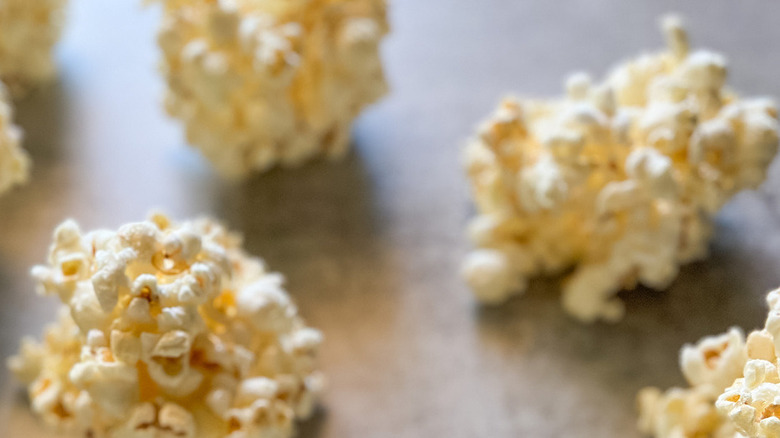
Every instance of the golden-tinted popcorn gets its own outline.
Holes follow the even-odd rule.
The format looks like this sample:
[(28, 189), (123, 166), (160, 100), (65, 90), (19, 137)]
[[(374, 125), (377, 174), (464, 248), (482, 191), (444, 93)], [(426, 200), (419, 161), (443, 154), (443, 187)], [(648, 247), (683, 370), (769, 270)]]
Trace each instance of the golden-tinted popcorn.
[(706, 51), (690, 52), (686, 34), (679, 20), (670, 17), (664, 21), (669, 50), (643, 56), (620, 65), (601, 83), (592, 83), (584, 73), (572, 76), (566, 83), (567, 94), (563, 99), (546, 101), (505, 99), (466, 147), (464, 157), (478, 212), (467, 231), (477, 249), (466, 258), (462, 274), (479, 299), (496, 304), (524, 291), (529, 278), (574, 269), (563, 285), (563, 304), (567, 312), (583, 321), (620, 319), (624, 311), (622, 302), (614, 296), (619, 290), (641, 284), (662, 290), (673, 281), (681, 264), (706, 256), (714, 213), (738, 191), (756, 187), (764, 180), (767, 168), (778, 148), (777, 109), (769, 99), (742, 100), (725, 88), (726, 64), (722, 56)]
[(0, 194), (4, 193), (14, 186), (23, 183), (27, 180), (30, 166), (29, 159), (26, 153), (21, 147), (21, 142), (23, 135), (21, 129), (13, 124), (13, 108), (2, 82), (0, 82)]
[(58, 296), (63, 304), (58, 321), (46, 329), (42, 343), (25, 338), (20, 353), (7, 363), (18, 379), (27, 385), (33, 411), (55, 430), (98, 438), (226, 437), (239, 438), (292, 435), (295, 420), (310, 416), (323, 383), (314, 363), (322, 337), (319, 331), (307, 327), (298, 315), (297, 308), (282, 287), (282, 276), (268, 271), (261, 260), (248, 256), (241, 248), (241, 239), (207, 218), (176, 224), (163, 215), (154, 215), (147, 221), (120, 226), (119, 230), (82, 233), (74, 221), (66, 221), (56, 229), (47, 264), (32, 269), (40, 294)]
[(725, 418), (743, 435), (750, 438), (763, 438), (780, 437), (780, 375), (778, 375), (778, 357), (777, 352), (780, 345), (780, 288), (770, 293), (767, 298), (770, 310), (763, 330), (752, 333), (748, 340), (746, 349), (748, 360), (739, 376), (733, 382), (718, 398), (716, 406), (721, 415)]
[(221, 174), (231, 177), (242, 177), (253, 171), (264, 171), (275, 165), (292, 166), (316, 156), (342, 157), (348, 149), (352, 121), (364, 107), (387, 92), (379, 52), (380, 41), (388, 31), (385, 0), (272, 0), (260, 2), (248, 0), (191, 1), (156, 0), (164, 5), (164, 21), (159, 36), (159, 44), (164, 55), (162, 67), (168, 86), (165, 109), (173, 116), (183, 121), (189, 142), (200, 149)]
[(660, 438), (681, 438), (690, 437), (723, 438), (738, 438), (734, 428), (719, 416), (714, 406), (712, 398), (702, 393), (696, 387), (687, 389), (673, 388), (664, 393), (656, 388), (647, 388), (641, 391), (638, 397), (638, 402), (641, 415), (639, 426), (641, 432), (649, 436)]
[(639, 428), (642, 433), (658, 438), (701, 437), (718, 438), (735, 438), (737, 430), (718, 413), (715, 407), (715, 400), (741, 373), (747, 359), (746, 347), (744, 336), (740, 330), (733, 328), (728, 332), (718, 336), (704, 338), (695, 345), (686, 345), (681, 351), (680, 364), (687, 381), (691, 386), (687, 388), (673, 388), (665, 392), (655, 388), (645, 388), (637, 395), (640, 413)]
[(2, 0), (0, 4), (0, 79), (6, 83), (14, 96), (19, 96), (33, 86), (49, 79), (55, 74), (55, 69), (52, 53), (53, 47), (60, 38), (66, 4), (66, 0)]
[(660, 438), (688, 436), (694, 437), (763, 438), (780, 437), (780, 380), (777, 351), (780, 346), (780, 288), (768, 294), (767, 298), (770, 308), (764, 329), (751, 332), (745, 341), (739, 329), (731, 329), (727, 334), (705, 338), (694, 347), (686, 346), (681, 355), (681, 367), (691, 387), (685, 389), (673, 388), (664, 393), (655, 388), (647, 388), (641, 391), (638, 397), (640, 412), (639, 429), (648, 435)]

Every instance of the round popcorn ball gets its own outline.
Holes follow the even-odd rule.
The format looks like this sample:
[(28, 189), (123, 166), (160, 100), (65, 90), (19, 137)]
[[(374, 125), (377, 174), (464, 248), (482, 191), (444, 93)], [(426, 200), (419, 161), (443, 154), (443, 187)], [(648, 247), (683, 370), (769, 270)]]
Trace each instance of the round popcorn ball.
[(351, 122), (364, 108), (387, 92), (379, 52), (380, 41), (388, 30), (385, 0), (270, 0), (261, 2), (248, 0), (157, 0), (164, 5), (164, 21), (159, 36), (159, 44), (163, 53), (162, 69), (168, 85), (166, 108), (170, 115), (183, 121), (189, 143), (199, 148), (222, 175), (235, 178), (243, 177), (252, 171), (264, 171), (275, 165), (293, 166), (316, 156), (341, 158), (349, 148)]
[(31, 87), (52, 77), (56, 73), (52, 55), (52, 49), (60, 37), (63, 25), (66, 0), (1, 0), (0, 5), (0, 80), (4, 81), (15, 97), (21, 95)]
[(30, 166), (28, 157), (25, 151), (21, 148), (22, 132), (20, 128), (13, 124), (13, 109), (8, 97), (6, 90), (1, 81), (0, 84), (0, 194), (4, 193), (14, 186), (23, 183), (27, 180)]
[(669, 48), (664, 52), (642, 56), (617, 67), (603, 82), (594, 84), (585, 74), (575, 74), (567, 81), (564, 99), (543, 101), (507, 98), (483, 125), (463, 153), (478, 213), (467, 231), (477, 249), (464, 263), (463, 276), (479, 298), (492, 304), (522, 292), (531, 277), (574, 270), (563, 286), (563, 304), (566, 311), (584, 322), (621, 319), (625, 309), (615, 293), (640, 283), (659, 290), (667, 287), (677, 275), (680, 265), (706, 256), (715, 213), (737, 192), (759, 186), (778, 147), (778, 110), (769, 99), (742, 100), (725, 88), (726, 62), (722, 56), (706, 51), (689, 51), (687, 36), (678, 18), (664, 20)]
[(322, 338), (320, 332), (306, 326), (282, 286), (283, 276), (268, 271), (261, 260), (243, 253), (240, 238), (208, 218), (176, 224), (159, 214), (147, 221), (123, 225), (117, 232), (104, 230), (82, 233), (74, 221), (66, 221), (56, 229), (47, 264), (32, 269), (40, 294), (57, 295), (63, 304), (58, 321), (46, 329), (42, 344), (25, 338), (20, 353), (7, 363), (18, 379), (27, 384), (32, 410), (55, 430), (96, 438), (197, 437), (259, 438), (291, 436), (295, 420), (310, 416), (323, 381), (315, 366), (315, 357)]

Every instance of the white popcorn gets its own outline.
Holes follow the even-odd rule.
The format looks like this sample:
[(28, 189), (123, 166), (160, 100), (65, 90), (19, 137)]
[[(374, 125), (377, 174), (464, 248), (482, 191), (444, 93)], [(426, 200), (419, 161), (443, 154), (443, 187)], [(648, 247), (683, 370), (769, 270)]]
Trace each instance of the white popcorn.
[(74, 221), (66, 221), (56, 229), (47, 264), (33, 269), (40, 293), (58, 296), (63, 303), (59, 321), (47, 329), (43, 344), (25, 338), (20, 353), (8, 361), (9, 368), (27, 386), (33, 410), (54, 430), (98, 438), (228, 437), (291, 436), (295, 420), (309, 417), (323, 384), (314, 363), (323, 336), (316, 330), (306, 327), (282, 285), (282, 275), (268, 272), (262, 261), (243, 253), (240, 238), (208, 218), (174, 225), (163, 215), (155, 215), (149, 221), (122, 226), (118, 232), (104, 231), (82, 233)]
[(740, 330), (734, 329), (723, 335), (703, 338), (696, 346), (684, 346), (681, 355), (681, 368), (691, 388), (673, 388), (664, 393), (656, 388), (643, 388), (638, 397), (640, 412), (639, 428), (644, 433), (659, 438), (692, 436), (752, 438), (780, 437), (780, 376), (778, 372), (778, 358), (776, 346), (780, 344), (780, 293), (780, 288), (768, 294), (767, 299), (770, 309), (764, 329), (753, 331), (745, 340)]
[(264, 1), (240, 0), (204, 1), (156, 0), (164, 5), (164, 21), (159, 36), (159, 44), (164, 55), (162, 69), (168, 84), (166, 107), (168, 113), (184, 122), (188, 141), (202, 151), (219, 172), (229, 177), (242, 177), (253, 171), (264, 171), (275, 165), (292, 166), (317, 156), (341, 158), (349, 148), (351, 122), (363, 108), (387, 92), (379, 52), (379, 43), (388, 30), (385, 0), (355, 0), (303, 1), (273, 0)]
[(688, 345), (684, 346), (681, 352), (680, 362), (683, 373), (690, 384), (699, 388), (710, 397), (717, 397), (723, 389), (733, 383), (735, 376), (739, 376), (747, 359), (744, 336), (740, 330), (733, 328), (728, 332), (719, 336), (705, 337), (696, 346)]
[(759, 186), (778, 147), (777, 107), (767, 99), (741, 100), (724, 88), (726, 74), (725, 59), (706, 51), (689, 52), (687, 36), (677, 18), (664, 21), (670, 48), (665, 52), (642, 56), (615, 68), (603, 83), (595, 84), (584, 74), (573, 75), (566, 83), (567, 95), (564, 99), (544, 101), (506, 99), (465, 148), (464, 158), (478, 212), (468, 231), (477, 248), (465, 261), (462, 274), (480, 300), (496, 304), (523, 292), (530, 278), (574, 269), (563, 287), (563, 303), (566, 311), (584, 322), (620, 319), (624, 311), (622, 302), (614, 296), (620, 290), (641, 283), (652, 288), (665, 289), (677, 275), (680, 265), (706, 256), (714, 213), (738, 191)]
[(691, 386), (690, 388), (673, 388), (663, 393), (658, 388), (645, 388), (637, 395), (640, 414), (639, 428), (642, 433), (658, 438), (701, 437), (722, 438), (738, 438), (735, 427), (719, 415), (715, 407), (715, 400), (741, 373), (747, 359), (744, 336), (738, 329), (732, 328), (729, 332), (718, 336), (704, 338), (695, 345), (685, 345), (680, 356), (680, 362), (683, 373)]
[(638, 394), (638, 403), (641, 414), (639, 421), (639, 428), (642, 433), (658, 438), (673, 438), (696, 437), (719, 438), (737, 438), (741, 437), (732, 426), (718, 415), (710, 396), (701, 392), (698, 387), (687, 389), (673, 388), (664, 393), (656, 388), (645, 388)]
[(716, 406), (721, 415), (729, 420), (740, 433), (749, 438), (763, 438), (780, 437), (780, 375), (778, 375), (778, 361), (777, 348), (780, 344), (780, 309), (778, 306), (779, 289), (770, 293), (767, 298), (770, 308), (764, 329), (753, 333), (749, 336), (746, 351), (748, 360), (739, 376), (722, 393), (717, 399)]
[[(22, 130), (17, 126), (13, 124), (13, 109), (5, 88), (2, 82), (0, 82), (0, 194), (4, 193), (14, 186), (26, 182), (29, 172), (30, 162), (27, 154), (21, 147), (21, 143), (23, 135)], [(2, 20), (0, 17), (0, 33), (2, 33)], [(2, 4), (0, 4), (0, 11), (2, 8)]]
[(151, 403), (142, 403), (135, 407), (126, 421), (116, 428), (112, 433), (112, 438), (196, 438), (195, 421), (191, 413), (182, 407), (174, 403), (166, 403), (161, 407)]
[(20, 96), (32, 87), (51, 78), (55, 72), (52, 50), (59, 38), (62, 31), (66, 0), (2, 0), (0, 4), (0, 80), (6, 83), (14, 96)]

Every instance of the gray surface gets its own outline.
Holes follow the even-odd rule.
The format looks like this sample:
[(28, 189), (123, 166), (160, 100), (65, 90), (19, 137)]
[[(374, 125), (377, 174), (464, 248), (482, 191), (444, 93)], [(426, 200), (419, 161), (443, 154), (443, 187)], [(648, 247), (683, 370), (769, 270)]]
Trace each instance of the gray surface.
[[(31, 183), (0, 200), (0, 357), (13, 353), (22, 334), (37, 334), (56, 306), (54, 300), (37, 297), (27, 273), (30, 266), (43, 261), (53, 227), (66, 217), (75, 217), (85, 228), (110, 227), (143, 218), (151, 207), (161, 207), (178, 218), (208, 212), (246, 234), (247, 247), (289, 278), (288, 286), (308, 321), (327, 335), (321, 363), (331, 383), (318, 417), (302, 425), (300, 437), (636, 437), (633, 396), (641, 386), (682, 384), (675, 359), (680, 345), (737, 324), (749, 329), (763, 324), (763, 292), (780, 283), (777, 187), (780, 169), (774, 165), (770, 181), (761, 192), (741, 194), (721, 212), (711, 259), (686, 267), (670, 291), (627, 294), (628, 317), (617, 325), (581, 326), (562, 315), (554, 280), (535, 282), (529, 295), (496, 309), (479, 309), (455, 274), (468, 246), (461, 232), (472, 211), (458, 159), (462, 143), (505, 91), (539, 95), (558, 94), (564, 75), (579, 68), (599, 74), (621, 57), (661, 45), (655, 19), (678, 1), (603, 1), (396, 0), (392, 12), (394, 32), (385, 45), (385, 60), (394, 92), (355, 124), (355, 152), (342, 164), (315, 163), (293, 171), (275, 171), (239, 185), (221, 183), (195, 151), (186, 148), (178, 125), (164, 116), (159, 104), (163, 85), (155, 72), (155, 10), (140, 11), (133, 0), (73, 0), (70, 26), (59, 52), (63, 72), (58, 83), (19, 104), (19, 121), (28, 133), (26, 145), (36, 162)], [(684, 2), (694, 43), (724, 50), (733, 63), (731, 82), (740, 91), (780, 96), (777, 16), (780, 3), (700, 0)], [(27, 412), (20, 390), (3, 371), (0, 376), (0, 436), (48, 437)]]

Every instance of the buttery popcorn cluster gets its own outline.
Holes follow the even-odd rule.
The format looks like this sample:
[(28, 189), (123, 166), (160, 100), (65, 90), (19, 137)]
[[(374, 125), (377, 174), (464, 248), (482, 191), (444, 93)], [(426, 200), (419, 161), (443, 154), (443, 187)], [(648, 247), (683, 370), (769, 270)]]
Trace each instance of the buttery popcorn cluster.
[(1, 0), (0, 5), (0, 80), (4, 81), (14, 96), (19, 96), (32, 86), (48, 79), (54, 74), (55, 68), (52, 56), (52, 48), (58, 40), (62, 30), (66, 0)]
[(21, 129), (13, 124), (13, 110), (5, 89), (2, 82), (0, 82), (0, 194), (4, 193), (12, 187), (18, 184), (24, 183), (27, 179), (29, 171), (29, 160), (27, 155), (21, 147), (22, 133)]
[(750, 438), (771, 438), (780, 437), (780, 382), (778, 354), (780, 350), (780, 288), (770, 293), (767, 298), (770, 308), (768, 316), (763, 330), (753, 332), (748, 339), (746, 349), (747, 361), (738, 376), (718, 398), (715, 405), (719, 413), (741, 434)]
[[(690, 388), (672, 388), (664, 393), (657, 388), (645, 388), (637, 395), (640, 413), (639, 428), (642, 433), (657, 438), (704, 437), (713, 438), (738, 438), (735, 427), (718, 413), (715, 404), (716, 398), (741, 374), (748, 357), (748, 350), (742, 331), (732, 327), (726, 334), (704, 338), (697, 344), (683, 347), (680, 357), (681, 368)], [(752, 334), (748, 341), (749, 346), (755, 343), (755, 338)]]
[(767, 299), (770, 309), (764, 329), (753, 331), (746, 339), (738, 329), (733, 328), (727, 333), (719, 336), (703, 338), (696, 346), (687, 346), (683, 348), (680, 360), (683, 372), (691, 386), (687, 388), (673, 388), (664, 393), (656, 388), (643, 388), (638, 397), (640, 413), (639, 428), (645, 434), (659, 438), (696, 437), (727, 438), (763, 438), (780, 437), (780, 382), (778, 354), (780, 350), (780, 289), (769, 293)]
[(36, 266), (32, 272), (41, 293), (58, 296), (64, 304), (58, 322), (47, 328), (42, 344), (26, 338), (19, 354), (9, 360), (9, 367), (28, 388), (32, 409), (53, 429), (93, 438), (229, 437), (238, 438), (291, 436), (295, 420), (309, 416), (323, 382), (314, 362), (322, 334), (306, 326), (283, 287), (281, 275), (267, 271), (262, 261), (242, 252), (240, 239), (209, 219), (173, 224), (163, 215), (155, 215), (149, 221), (124, 225), (117, 231), (96, 231), (84, 234), (72, 220), (56, 228), (47, 266)]
[(343, 156), (348, 149), (351, 123), (364, 107), (381, 97), (386, 90), (379, 52), (380, 41), (388, 30), (385, 0), (159, 0), (165, 5), (165, 19), (158, 40), (164, 56), (163, 69), (168, 85), (166, 104), (167, 112), (185, 123), (188, 141), (200, 149), (222, 174), (229, 177), (243, 177), (251, 171), (264, 171), (275, 165), (292, 166), (318, 155), (336, 158)]
[(565, 99), (546, 101), (506, 99), (465, 149), (465, 160), (479, 214), (469, 226), (469, 237), (478, 248), (466, 258), (463, 275), (480, 299), (495, 304), (523, 291), (530, 277), (575, 269), (563, 287), (563, 303), (567, 312), (584, 321), (621, 319), (624, 309), (615, 292), (639, 283), (662, 290), (674, 279), (681, 264), (706, 256), (713, 215), (735, 192), (760, 185), (778, 146), (777, 107), (767, 99), (742, 100), (725, 88), (726, 62), (722, 56), (708, 51), (689, 51), (686, 32), (676, 17), (664, 20), (668, 51), (639, 57), (616, 68), (602, 83), (594, 84), (582, 73), (568, 79)]

